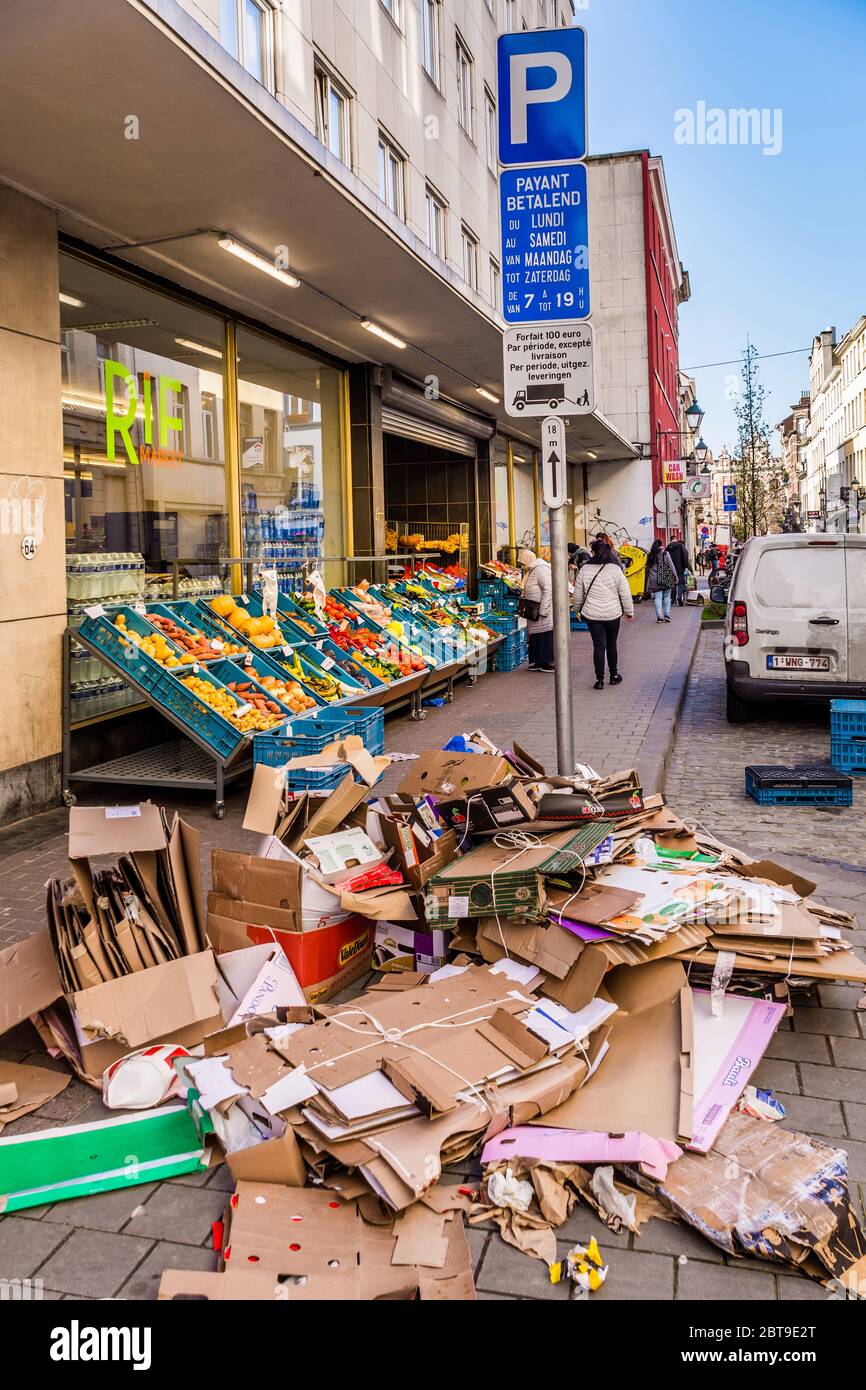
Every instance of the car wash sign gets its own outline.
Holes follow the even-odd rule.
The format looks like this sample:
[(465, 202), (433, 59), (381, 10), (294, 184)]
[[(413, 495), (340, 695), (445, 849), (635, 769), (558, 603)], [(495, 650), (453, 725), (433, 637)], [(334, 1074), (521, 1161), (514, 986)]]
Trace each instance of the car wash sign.
[[(503, 315), (509, 327), (538, 326), (539, 335), (525, 335), (521, 345), (527, 353), (516, 350), (513, 333), (505, 336), (504, 352), (506, 408), (510, 414), (576, 414), (594, 409), (591, 333), (583, 335), (580, 383), (561, 373), (530, 371), (529, 353), (544, 353), (547, 335), (561, 347), (563, 327), (585, 323), (591, 313), (586, 165), (580, 162), (587, 156), (586, 33), (579, 28), (505, 34), (498, 39), (499, 123), (500, 195), (502, 246)], [(545, 401), (542, 388), (553, 388)]]

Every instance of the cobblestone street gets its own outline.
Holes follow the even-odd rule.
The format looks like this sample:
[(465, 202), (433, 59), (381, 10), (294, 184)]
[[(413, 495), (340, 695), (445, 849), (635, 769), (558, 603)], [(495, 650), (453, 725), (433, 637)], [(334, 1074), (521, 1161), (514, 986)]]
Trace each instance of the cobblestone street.
[[(736, 728), (725, 724), (720, 632), (698, 633), (699, 613), (675, 610), (672, 627), (659, 630), (650, 611), (643, 607), (623, 637), (623, 687), (594, 693), (587, 635), (573, 637), (577, 755), (604, 771), (640, 763), (652, 788), (673, 742), (666, 791), (672, 807), (754, 853), (772, 852), (817, 881), (826, 900), (855, 912), (866, 910), (866, 880), (861, 825), (865, 788), (857, 788), (854, 811), (770, 811), (759, 808), (742, 794), (743, 765), (753, 761), (822, 761), (828, 748), (827, 712)], [(220, 1217), (231, 1180), (222, 1165), (208, 1173), (62, 1203), (0, 1218), (0, 1278), (39, 1278), (47, 1298), (153, 1298), (164, 1268), (212, 1269), (211, 1223)], [(789, 1124), (847, 1148), (853, 1191), (862, 1213), (866, 1171), (866, 1014), (857, 1011), (858, 989), (827, 985), (782, 1025), (755, 1080), (774, 1089), (787, 1108)], [(596, 1235), (611, 1270), (600, 1300), (821, 1300), (827, 1295), (814, 1281), (771, 1269), (765, 1262), (730, 1260), (688, 1228), (653, 1219), (639, 1236), (613, 1236), (584, 1205), (558, 1233), (562, 1253), (577, 1240)], [(553, 687), (549, 677), (524, 672), (482, 678), (474, 689), (459, 687), (452, 705), (430, 710), (423, 724), (404, 720), (386, 726), (386, 748), (406, 753), (441, 744), (455, 732), (481, 727), (505, 744), (514, 739), (554, 767)], [(1, 941), (4, 945), (42, 926), (44, 880), (64, 868), (66, 812), (59, 810), (4, 831), (0, 862), (3, 883)], [(494, 1230), (472, 1229), (470, 1238), (480, 1299), (568, 1299), (569, 1285), (550, 1286), (543, 1265), (505, 1244)], [(37, 1114), (7, 1127), (7, 1135), (107, 1116), (94, 1091), (76, 1081)], [(192, 806), (173, 799), (204, 833), (206, 870), (211, 845), (248, 846), (239, 825), (246, 793), (234, 791), (225, 822), (215, 821), (205, 798)], [(2, 1057), (51, 1065), (29, 1026), (3, 1038)], [(696, 638), (698, 646), (678, 725), (674, 722)], [(478, 1167), (467, 1162), (451, 1174), (456, 1182), (478, 1177)], [(388, 776), (390, 786), (403, 775), (399, 765)], [(866, 930), (854, 938), (866, 947)]]

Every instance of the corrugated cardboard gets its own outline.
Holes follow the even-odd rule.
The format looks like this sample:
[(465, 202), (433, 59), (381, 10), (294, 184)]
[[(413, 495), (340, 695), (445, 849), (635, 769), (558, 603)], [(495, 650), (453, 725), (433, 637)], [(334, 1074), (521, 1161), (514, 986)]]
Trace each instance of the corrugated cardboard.
[(218, 977), (212, 951), (205, 951), (75, 993), (71, 1001), (84, 1040), (110, 1039), (133, 1049), (196, 1023), (210, 1031), (214, 1031), (222, 1025), (217, 988)]
[(556, 1128), (624, 1133), (637, 1130), (672, 1144), (691, 1137), (692, 1075), (691, 997), (683, 968), (677, 961), (664, 960), (637, 967), (619, 967), (608, 975), (604, 988), (620, 1010), (609, 1036), (609, 1050), (595, 1073), (579, 1091), (544, 1117), (544, 1125)]
[(75, 806), (70, 809), (68, 852), (70, 859), (110, 856), (138, 851), (161, 850), (166, 849), (166, 836), (159, 808), (150, 802), (132, 806), (104, 807)]
[(42, 929), (23, 940), (0, 950), (0, 1034), (5, 1033), (30, 1016), (49, 1006), (64, 993), (48, 929)]
[(497, 785), (511, 776), (511, 768), (504, 758), (488, 754), (463, 754), (429, 749), (413, 764), (397, 790), (401, 796), (416, 796), (431, 795), (442, 797), (458, 795)]
[(42, 1068), (9, 1061), (0, 1061), (0, 1133), (6, 1125), (38, 1109), (65, 1089), (71, 1079), (70, 1075)]
[(366, 919), (353, 914), (342, 921), (305, 931), (299, 930), (299, 915), (279, 909), (209, 894), (207, 930), (210, 943), (216, 952), (233, 951), (252, 944), (259, 945), (276, 942), (284, 952), (309, 1002), (323, 1002), (331, 998), (370, 969), (373, 945), (374, 924)]

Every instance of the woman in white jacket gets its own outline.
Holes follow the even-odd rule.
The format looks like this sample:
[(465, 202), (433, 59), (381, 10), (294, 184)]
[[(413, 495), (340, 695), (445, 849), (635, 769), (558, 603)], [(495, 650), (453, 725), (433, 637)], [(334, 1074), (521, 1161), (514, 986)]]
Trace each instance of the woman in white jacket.
[(618, 639), (622, 617), (631, 622), (634, 616), (633, 602), (628, 582), (609, 545), (605, 542), (596, 540), (591, 546), (593, 557), (579, 572), (575, 586), (574, 606), (586, 621), (593, 641), (594, 663), (596, 677), (595, 690), (604, 690), (605, 659), (610, 673), (610, 684), (614, 686), (623, 683), (618, 670)]
[(552, 585), (552, 573), (549, 561), (539, 557), (526, 548), (519, 553), (518, 562), (525, 571), (522, 592), (525, 599), (538, 605), (538, 618), (527, 619), (529, 670), (550, 673), (554, 668)]

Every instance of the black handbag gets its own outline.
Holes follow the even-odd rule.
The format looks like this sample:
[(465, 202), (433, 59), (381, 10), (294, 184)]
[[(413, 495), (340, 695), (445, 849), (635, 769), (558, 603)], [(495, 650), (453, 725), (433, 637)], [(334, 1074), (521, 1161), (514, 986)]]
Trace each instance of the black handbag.
[(518, 615), (527, 620), (533, 622), (537, 621), (540, 617), (541, 607), (541, 601), (528, 599), (521, 593), (519, 600), (518, 609)]

